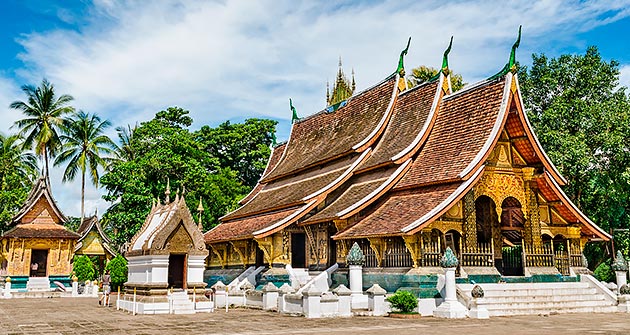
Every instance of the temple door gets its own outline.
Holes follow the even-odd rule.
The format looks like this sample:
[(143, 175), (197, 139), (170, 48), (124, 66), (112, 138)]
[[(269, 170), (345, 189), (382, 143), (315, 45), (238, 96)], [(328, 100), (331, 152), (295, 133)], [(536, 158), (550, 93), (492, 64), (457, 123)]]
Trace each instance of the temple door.
[(30, 277), (47, 277), (47, 258), (49, 250), (31, 250), (31, 254)]
[(185, 284), (186, 276), (186, 254), (169, 254), (168, 277), (168, 286), (174, 288), (186, 288)]
[(291, 266), (294, 268), (306, 268), (306, 239), (304, 233), (291, 233)]

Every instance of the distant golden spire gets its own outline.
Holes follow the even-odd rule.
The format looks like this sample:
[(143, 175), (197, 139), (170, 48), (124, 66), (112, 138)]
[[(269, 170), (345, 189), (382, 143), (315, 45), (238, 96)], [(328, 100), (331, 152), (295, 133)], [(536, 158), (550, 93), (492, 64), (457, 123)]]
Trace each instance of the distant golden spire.
[(333, 90), (329, 89), (329, 84), (327, 81), (327, 89), (326, 100), (328, 106), (336, 104), (347, 99), (351, 97), (355, 90), (356, 84), (354, 78), (354, 69), (352, 69), (352, 80), (349, 80), (344, 73), (342, 66), (342, 60), (340, 55), (338, 65), (338, 70), (336, 80), (333, 85), (332, 89)]

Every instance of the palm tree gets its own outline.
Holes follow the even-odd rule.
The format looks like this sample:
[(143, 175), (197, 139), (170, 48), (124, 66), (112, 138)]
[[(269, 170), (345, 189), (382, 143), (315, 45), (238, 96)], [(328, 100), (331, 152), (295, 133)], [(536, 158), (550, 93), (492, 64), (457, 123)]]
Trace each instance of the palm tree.
[(14, 175), (23, 181), (21, 185), (28, 185), (34, 178), (37, 173), (37, 161), (35, 155), (26, 151), (22, 143), (19, 135), (3, 136), (5, 135), (0, 134), (0, 189), (4, 189), (7, 181), (6, 180), (9, 175)]
[(67, 162), (68, 164), (64, 172), (63, 178), (63, 182), (72, 181), (80, 170), (82, 179), (81, 192), (81, 223), (84, 217), (84, 207), (86, 172), (88, 172), (93, 185), (98, 187), (99, 181), (99, 167), (104, 169), (107, 165), (107, 158), (105, 155), (113, 154), (115, 145), (109, 137), (103, 133), (111, 124), (108, 120), (101, 121), (100, 117), (79, 111), (67, 123), (63, 130), (64, 134), (60, 137), (63, 142), (62, 150), (55, 160), (54, 165), (57, 166)]
[(74, 108), (68, 105), (74, 98), (69, 95), (63, 95), (56, 97), (53, 85), (45, 79), (43, 79), (41, 85), (37, 87), (30, 85), (26, 85), (22, 86), (22, 90), (27, 96), (27, 102), (15, 101), (10, 104), (10, 108), (22, 111), (26, 118), (16, 121), (15, 124), (20, 130), (20, 135), (24, 137), (24, 145), (29, 148), (35, 147), (35, 153), (40, 156), (44, 162), (44, 173), (47, 178), (49, 175), (48, 162), (51, 157), (54, 157), (61, 145), (61, 141), (58, 131), (66, 121), (65, 116), (73, 112)]

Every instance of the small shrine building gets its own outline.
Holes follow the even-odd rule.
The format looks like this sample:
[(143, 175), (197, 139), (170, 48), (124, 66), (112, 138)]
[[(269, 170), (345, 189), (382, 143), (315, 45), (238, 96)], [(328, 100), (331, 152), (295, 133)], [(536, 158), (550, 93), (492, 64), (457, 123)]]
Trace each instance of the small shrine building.
[(70, 287), (70, 275), (72, 271), (72, 259), (76, 242), (81, 237), (63, 226), (67, 219), (60, 210), (52, 195), (49, 179), (45, 176), (40, 176), (34, 184), (23, 206), (13, 219), (15, 227), (5, 232), (0, 238), (0, 260), (3, 274), (11, 277), (13, 290), (26, 288), (28, 283), (37, 281), (41, 286), (44, 278), (51, 283), (56, 280)]
[(145, 223), (132, 239), (126, 255), (128, 262), (128, 281), (125, 285), (126, 290), (130, 292), (136, 289), (139, 295), (156, 296), (161, 295), (165, 297), (169, 289), (193, 290), (197, 288), (205, 288), (206, 284), (203, 280), (204, 265), (208, 252), (204, 243), (202, 232), (194, 221), (183, 196), (176, 195), (174, 200), (170, 201), (168, 188), (165, 204), (154, 203)]
[(96, 264), (100, 274), (102, 274), (108, 261), (115, 257), (117, 254), (111, 244), (112, 242), (108, 235), (104, 232), (96, 213), (93, 216), (83, 219), (83, 221), (77, 230), (77, 232), (80, 236), (76, 244), (74, 251), (75, 255), (84, 255), (97, 258), (98, 260), (97, 264)]
[(336, 263), (344, 264), (350, 246), (357, 241), (366, 257), (366, 271), (371, 268), (382, 272), (439, 273), (439, 258), (449, 246), (460, 260), (460, 274), (500, 276), (570, 276), (584, 269), (582, 249), (590, 240), (607, 240), (611, 237), (583, 214), (560, 188), (567, 183), (541, 147), (525, 113), (515, 65), (515, 52), (521, 39), (517, 40), (514, 45), (508, 62), (498, 74), (456, 92), (452, 92), (447, 48), (437, 77), (409, 89), (405, 78), (404, 59), (407, 49), (402, 52), (397, 70), (372, 86), (311, 116), (294, 120), (288, 141), (274, 147), (266, 169), (257, 185), (241, 203), (241, 207), (220, 219), (220, 224), (205, 234), (205, 241), (211, 251), (206, 267), (213, 269), (266, 265), (272, 267), (308, 268), (322, 270)]

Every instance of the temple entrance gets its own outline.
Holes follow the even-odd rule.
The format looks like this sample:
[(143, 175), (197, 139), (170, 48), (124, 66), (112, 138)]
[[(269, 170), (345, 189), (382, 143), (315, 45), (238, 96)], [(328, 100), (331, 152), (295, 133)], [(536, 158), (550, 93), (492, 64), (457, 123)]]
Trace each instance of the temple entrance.
[(494, 258), (495, 266), (500, 272), (503, 267), (502, 243), (500, 235), (499, 219), (497, 214), (495, 202), (490, 197), (482, 195), (476, 199), (475, 204), (476, 218), (477, 240), (478, 244), (483, 244), (492, 245), (494, 249)]
[(524, 272), (523, 261), (522, 257), (523, 253), (522, 247), (523, 239), (522, 232), (524, 228), (525, 219), (520, 202), (513, 197), (508, 197), (503, 202), (501, 206), (502, 210), (500, 223), (502, 240), (502, 265), (499, 271), (506, 276), (523, 276)]
[(30, 277), (47, 277), (47, 262), (48, 250), (31, 250), (31, 254)]
[(169, 254), (168, 277), (168, 286), (172, 288), (186, 288), (186, 254)]
[(255, 265), (257, 268), (264, 265), (265, 263), (264, 259), (264, 255), (263, 251), (259, 248), (256, 248), (255, 259)]
[(306, 249), (306, 242), (304, 233), (291, 233), (291, 266), (294, 268), (306, 268), (306, 257), (305, 253)]

